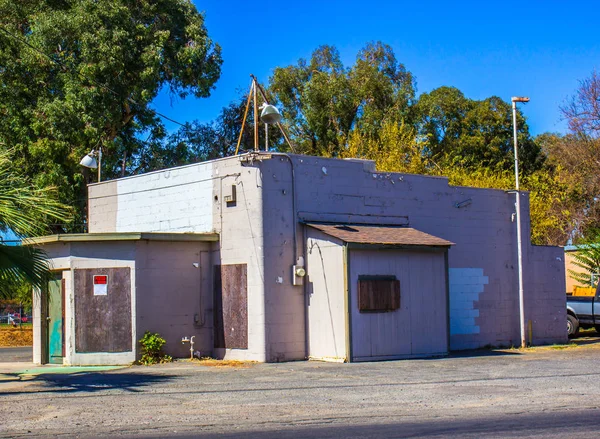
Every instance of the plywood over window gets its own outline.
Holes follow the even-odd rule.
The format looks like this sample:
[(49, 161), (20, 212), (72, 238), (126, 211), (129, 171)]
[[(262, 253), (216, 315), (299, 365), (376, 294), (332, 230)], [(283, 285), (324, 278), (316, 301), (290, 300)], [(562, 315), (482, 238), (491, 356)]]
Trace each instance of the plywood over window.
[(388, 312), (396, 310), (400, 308), (400, 283), (395, 276), (363, 276), (359, 276), (358, 284), (359, 308), (360, 312)]
[(227, 348), (248, 349), (248, 337), (247, 264), (237, 264), (235, 265), (216, 265), (214, 272), (214, 348)]
[[(74, 269), (75, 317), (75, 350), (79, 353), (108, 352), (130, 352), (132, 348), (131, 301), (131, 279), (130, 268), (100, 268), (96, 269)], [(94, 276), (107, 276), (107, 282), (105, 294), (99, 294), (94, 285)]]

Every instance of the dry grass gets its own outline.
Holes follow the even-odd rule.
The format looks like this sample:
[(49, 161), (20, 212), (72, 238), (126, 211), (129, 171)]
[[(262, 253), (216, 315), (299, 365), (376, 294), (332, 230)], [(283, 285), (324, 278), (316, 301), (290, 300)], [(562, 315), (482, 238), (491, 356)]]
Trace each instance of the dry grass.
[(32, 326), (20, 328), (18, 327), (14, 328), (8, 327), (0, 328), (0, 347), (16, 347), (33, 346), (33, 331)]
[(202, 366), (213, 367), (223, 367), (244, 368), (248, 368), (253, 366), (257, 362), (253, 361), (227, 360), (219, 360), (207, 357), (204, 358), (191, 360), (190, 361), (194, 363)]

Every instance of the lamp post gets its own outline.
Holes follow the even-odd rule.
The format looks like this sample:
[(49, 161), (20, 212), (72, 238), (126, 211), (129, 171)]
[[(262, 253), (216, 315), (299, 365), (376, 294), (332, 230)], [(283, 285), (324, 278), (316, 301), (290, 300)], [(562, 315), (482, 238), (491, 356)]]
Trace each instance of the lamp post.
[(281, 119), (281, 115), (276, 107), (272, 105), (266, 103), (261, 106), (262, 111), (260, 116), (261, 120), (265, 125), (265, 151), (269, 151), (268, 128), (269, 124), (274, 124), (279, 123)]
[(526, 337), (525, 324), (524, 303), (523, 280), (522, 253), (521, 211), (520, 204), (519, 181), (518, 154), (517, 128), (516, 109), (516, 102), (527, 103), (530, 99), (527, 97), (512, 97), (511, 100), (512, 104), (513, 126), (514, 148), (515, 173), (516, 199), (517, 237), (518, 265), (519, 300), (520, 333), (521, 339), (521, 346), (522, 348), (526, 347)]
[[(101, 180), (101, 170), (102, 154), (102, 150), (100, 146), (97, 150), (93, 150), (85, 156), (84, 156), (80, 162), (80, 165), (92, 169), (98, 169), (98, 182), (102, 181)], [(96, 155), (99, 158), (96, 161)]]

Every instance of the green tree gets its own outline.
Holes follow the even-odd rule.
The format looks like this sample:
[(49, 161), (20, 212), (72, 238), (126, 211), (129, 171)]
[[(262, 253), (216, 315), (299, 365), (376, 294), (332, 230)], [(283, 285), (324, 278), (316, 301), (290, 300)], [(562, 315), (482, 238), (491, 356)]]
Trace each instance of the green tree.
[(378, 42), (367, 44), (358, 54), (355, 64), (350, 68), (344, 67), (337, 48), (323, 45), (314, 51), (309, 62), (301, 58), (296, 65), (276, 68), (269, 82), (269, 89), (280, 105), (293, 142), (297, 145), (299, 153), (333, 157), (339, 156), (351, 131), (357, 128), (362, 133), (376, 138), (384, 120), (392, 120), (399, 123), (408, 118), (415, 91), (412, 75), (396, 59), (390, 46)]
[(85, 179), (78, 164), (81, 157), (91, 149), (102, 146), (104, 153), (103, 173), (110, 178), (128, 172), (127, 160), (135, 160), (143, 144), (138, 140), (161, 126), (161, 121), (150, 105), (160, 90), (165, 89), (182, 98), (189, 94), (199, 97), (208, 96), (220, 74), (221, 58), (219, 46), (212, 42), (204, 25), (204, 17), (189, 0), (119, 0), (107, 1), (85, 0), (26, 1), (0, 0), (0, 147), (12, 149), (14, 162), (40, 187), (57, 186), (62, 201), (78, 208), (77, 222), (81, 222), (85, 208)]
[[(69, 219), (71, 210), (56, 200), (57, 192), (52, 188), (38, 189), (33, 186), (29, 179), (15, 172), (9, 151), (0, 151), (0, 232), (6, 232), (11, 231), (21, 238), (38, 235), (48, 231), (50, 224), (57, 221), (65, 221)], [(7, 296), (16, 290), (22, 290), (22, 283), (26, 282), (38, 287), (42, 285), (49, 268), (47, 264), (45, 254), (40, 250), (27, 246), (10, 246), (0, 242), (0, 289), (2, 296)]]
[(427, 143), (420, 141), (414, 128), (407, 124), (388, 121), (383, 122), (376, 138), (367, 134), (361, 134), (359, 130), (354, 130), (350, 133), (347, 142), (340, 155), (341, 158), (360, 158), (375, 161), (377, 170), (385, 172), (403, 172), (417, 174), (436, 174), (436, 164), (426, 155)]
[(386, 121), (400, 123), (404, 122), (411, 123), (411, 110), (415, 94), (415, 83), (412, 74), (406, 70), (405, 66), (398, 62), (392, 49), (389, 45), (377, 42), (367, 44), (358, 54), (356, 61), (349, 73), (351, 87), (358, 102), (357, 111), (356, 127), (362, 132), (372, 137), (377, 137), (382, 126)]
[[(447, 161), (471, 168), (487, 167), (508, 170), (512, 169), (514, 165), (512, 111), (510, 104), (495, 96), (479, 101), (466, 98), (458, 89), (451, 87), (441, 87), (420, 96), (415, 111), (420, 134), (428, 138), (429, 144), (429, 155), (438, 162)], [(519, 109), (517, 117), (520, 170), (526, 175), (542, 168), (545, 158), (540, 147), (530, 135), (527, 123)]]
[(311, 155), (333, 156), (339, 148), (339, 134), (348, 134), (357, 112), (355, 100), (349, 83), (348, 70), (344, 67), (337, 49), (331, 46), (322, 46), (313, 52), (310, 62), (301, 58), (296, 65), (276, 68), (270, 80), (269, 88), (280, 105), (292, 138), (299, 152)]
[(420, 133), (427, 138), (430, 157), (438, 157), (449, 151), (457, 149), (462, 132), (464, 120), (472, 105), (472, 101), (466, 98), (462, 92), (456, 88), (443, 86), (433, 90), (429, 93), (424, 93), (419, 97), (415, 109), (417, 113)]

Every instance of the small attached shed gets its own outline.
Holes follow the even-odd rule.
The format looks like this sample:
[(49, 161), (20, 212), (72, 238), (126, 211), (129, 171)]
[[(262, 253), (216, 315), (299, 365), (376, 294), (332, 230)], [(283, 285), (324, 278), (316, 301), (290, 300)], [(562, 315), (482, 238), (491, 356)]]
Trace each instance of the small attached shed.
[(395, 226), (308, 223), (306, 228), (307, 246), (307, 290), (308, 350), (310, 358), (333, 361), (364, 361), (424, 357), (446, 355), (449, 349), (448, 262), (448, 250), (453, 243), (411, 228)]
[(54, 275), (45, 290), (34, 296), (34, 362), (38, 364), (48, 363), (70, 365), (115, 365), (131, 363), (140, 357), (139, 340), (145, 331), (156, 332), (169, 341), (164, 348), (165, 353), (178, 357), (189, 356), (190, 344), (184, 345), (179, 341), (183, 337), (195, 336), (195, 349), (205, 353), (212, 352), (212, 280), (211, 275), (213, 243), (218, 241), (218, 234), (176, 233), (91, 233), (87, 234), (56, 235), (29, 239), (27, 244), (41, 248), (47, 253)]

